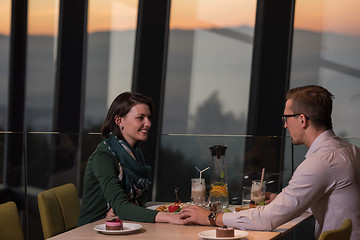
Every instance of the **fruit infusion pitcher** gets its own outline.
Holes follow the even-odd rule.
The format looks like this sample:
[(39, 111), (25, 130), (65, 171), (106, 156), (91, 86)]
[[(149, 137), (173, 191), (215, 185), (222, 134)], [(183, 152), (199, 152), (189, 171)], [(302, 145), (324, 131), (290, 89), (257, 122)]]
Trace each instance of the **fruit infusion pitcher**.
[(212, 159), (212, 171), (210, 181), (209, 203), (220, 203), (221, 209), (228, 208), (229, 204), (229, 200), (228, 189), (226, 180), (227, 180), (225, 165), (225, 152), (228, 146), (220, 145), (214, 145), (210, 147)]

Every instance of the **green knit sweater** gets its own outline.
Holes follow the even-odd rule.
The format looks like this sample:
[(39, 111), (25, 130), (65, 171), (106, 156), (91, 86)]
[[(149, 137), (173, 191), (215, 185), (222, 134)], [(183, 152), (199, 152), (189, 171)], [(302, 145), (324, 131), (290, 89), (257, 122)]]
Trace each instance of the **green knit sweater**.
[[(95, 151), (90, 157), (87, 164), (84, 177), (82, 203), (80, 216), (78, 224), (79, 226), (105, 218), (109, 209), (108, 206), (112, 208), (114, 212), (120, 219), (143, 222), (153, 222), (158, 211), (147, 209), (129, 202), (126, 196), (124, 187), (119, 181), (118, 176), (120, 172), (119, 167), (119, 162), (106, 146), (101, 142)], [(147, 199), (147, 192), (146, 190), (139, 200), (144, 207)]]

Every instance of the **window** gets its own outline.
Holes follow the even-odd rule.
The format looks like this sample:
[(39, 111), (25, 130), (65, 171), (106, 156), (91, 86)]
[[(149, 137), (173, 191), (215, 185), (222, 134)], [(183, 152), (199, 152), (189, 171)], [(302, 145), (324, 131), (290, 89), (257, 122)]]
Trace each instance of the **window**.
[(137, 14), (138, 6), (138, 1), (124, 0), (110, 1), (95, 0), (89, 2), (88, 25), (88, 38), (87, 61), (85, 113), (85, 131), (92, 132), (99, 132), (102, 123), (109, 107), (115, 97), (122, 92), (131, 90), (132, 74), (135, 44)]
[(295, 24), (292, 64), (291, 81), (290, 86), (291, 88), (303, 85), (312, 84), (320, 85), (326, 88), (335, 95), (333, 110), (333, 124), (336, 134), (343, 137), (351, 137), (360, 135), (360, 128), (357, 126), (360, 121), (360, 28), (358, 27), (360, 23), (360, 2), (352, 0), (340, 1), (341, 0), (321, 1), (314, 1), (307, 0), (296, 2), (295, 15)]
[(54, 100), (55, 76), (55, 72), (57, 41), (59, 10), (59, 2), (55, 0), (53, 1), (29, 0), (28, 5), (28, 30), (27, 43), (26, 88), (25, 105), (26, 111), (26, 131), (51, 131), (52, 127)]
[[(296, 2), (294, 28), (294, 33), (292, 59), (290, 82), (290, 88), (311, 84), (320, 85), (328, 89), (335, 97), (333, 104), (333, 113), (332, 117), (334, 130), (336, 134), (342, 137), (356, 137), (360, 135), (360, 130), (358, 126), (360, 119), (359, 113), (360, 111), (360, 31), (359, 27), (360, 21), (360, 2), (351, 0), (341, 1), (337, 0), (325, 1), (315, 1), (305, 0)], [(298, 146), (293, 149), (294, 169), (304, 160), (304, 156), (307, 150), (304, 146)], [(346, 139), (354, 144), (358, 144), (357, 138), (348, 138)], [(284, 169), (292, 169), (285, 165), (290, 163), (285, 161)], [(287, 151), (289, 151), (290, 142), (287, 142)], [(287, 177), (284, 177), (284, 185), (286, 182)], [(290, 171), (288, 179), (292, 175)]]
[[(169, 42), (168, 49), (161, 143), (154, 189), (153, 200), (166, 200), (173, 201), (174, 197), (171, 193), (173, 189), (178, 188), (182, 200), (190, 198), (190, 179), (199, 175), (195, 167), (202, 169), (211, 166), (209, 145), (220, 144), (228, 145), (229, 151), (226, 162), (229, 186), (231, 194), (230, 201), (234, 202), (241, 193), (239, 192), (242, 176), (243, 156), (246, 137), (242, 136), (227, 136), (232, 135), (246, 134), (246, 130), (249, 96), (255, 17), (256, 1), (180, 0), (171, 1)], [(173, 176), (181, 176), (184, 181), (172, 181)], [(203, 177), (209, 179), (208, 171)]]
[(232, 134), (242, 134), (246, 132), (252, 53), (252, 45), (254, 29), (256, 1), (210, 1), (200, 0), (196, 1), (188, 0), (172, 1), (170, 20), (170, 28), (165, 97), (162, 133)]
[(8, 103), (8, 92), (9, 70), (9, 55), (10, 43), (11, 15), (10, 17), (11, 11), (11, 0), (0, 1), (0, 23), (1, 21), (0, 30), (0, 87), (0, 131), (6, 129), (6, 115)]

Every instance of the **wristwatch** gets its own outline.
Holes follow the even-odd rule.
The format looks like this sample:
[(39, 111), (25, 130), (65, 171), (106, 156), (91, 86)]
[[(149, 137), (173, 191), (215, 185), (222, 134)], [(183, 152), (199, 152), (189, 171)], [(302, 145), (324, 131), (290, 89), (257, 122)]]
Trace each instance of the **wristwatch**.
[(216, 221), (217, 213), (212, 212), (208, 215), (208, 219), (211, 225), (216, 226), (217, 226), (216, 223)]

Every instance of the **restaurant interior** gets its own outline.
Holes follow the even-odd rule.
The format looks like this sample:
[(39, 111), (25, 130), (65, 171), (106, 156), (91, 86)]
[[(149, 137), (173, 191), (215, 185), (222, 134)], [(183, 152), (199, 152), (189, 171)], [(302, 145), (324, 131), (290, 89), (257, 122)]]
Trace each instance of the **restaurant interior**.
[[(205, 0), (161, 0), (155, 1), (137, 0), (95, 0), (87, 1), (1, 0), (0, 5), (0, 203), (14, 201), (18, 209), (25, 239), (43, 239), (37, 198), (39, 193), (51, 188), (69, 183), (74, 183), (81, 203), (83, 177), (87, 160), (101, 140), (100, 129), (112, 100), (119, 94), (126, 91), (139, 92), (151, 98), (155, 105), (149, 137), (141, 146), (145, 157), (152, 168), (153, 187), (148, 200), (155, 202), (174, 202), (177, 196), (183, 203), (190, 200), (191, 178), (199, 177), (199, 169), (211, 168), (202, 173), (208, 192), (212, 161), (209, 145), (226, 145), (225, 162), (230, 205), (240, 205), (242, 201), (242, 187), (259, 178), (264, 167), (267, 191), (278, 193), (287, 184), (296, 168), (305, 159), (306, 147), (293, 145), (280, 117), (283, 112), (287, 89), (312, 84), (323, 86), (335, 95), (332, 120), (335, 134), (360, 147), (360, 28), (360, 2), (353, 0), (314, 1), (276, 0), (231, 0), (227, 1)], [(284, 239), (312, 239), (314, 219), (310, 219), (288, 235)]]

